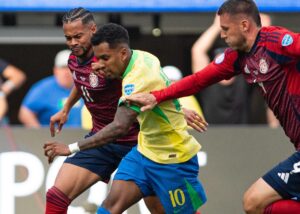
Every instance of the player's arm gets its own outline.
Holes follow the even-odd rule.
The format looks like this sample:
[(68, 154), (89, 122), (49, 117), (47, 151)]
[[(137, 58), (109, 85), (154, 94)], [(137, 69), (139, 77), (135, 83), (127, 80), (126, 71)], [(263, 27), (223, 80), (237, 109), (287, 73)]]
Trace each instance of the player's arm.
[(56, 156), (63, 155), (69, 155), (76, 152), (97, 147), (102, 146), (109, 143), (114, 141), (121, 136), (125, 135), (129, 130), (131, 126), (136, 119), (138, 113), (131, 109), (125, 106), (119, 106), (115, 115), (113, 122), (112, 122), (99, 131), (94, 135), (90, 137), (72, 144), (67, 145), (53, 141), (54, 142), (49, 142), (44, 145), (44, 150), (45, 154), (48, 158), (50, 164)]
[[(189, 96), (198, 92), (210, 85), (220, 81), (224, 79), (228, 79), (234, 76), (234, 72), (226, 68), (226, 66), (217, 65), (213, 62), (207, 66), (203, 69), (176, 82), (172, 84), (168, 87), (158, 91), (154, 91), (150, 94), (144, 93), (135, 94), (121, 98), (125, 101), (130, 103), (131, 102), (141, 106), (141, 111), (145, 111), (153, 108), (155, 105), (164, 101), (182, 97)], [(230, 60), (229, 62), (224, 64), (230, 64)], [(234, 64), (232, 62), (231, 66)]]
[[(50, 132), (52, 137), (55, 136), (55, 133), (59, 133), (64, 125), (68, 119), (68, 116), (71, 109), (74, 105), (80, 98), (81, 96), (79, 92), (75, 86), (74, 86), (71, 91), (69, 96), (65, 104), (64, 105), (63, 109), (52, 116), (51, 115), (50, 121), (50, 125), (49, 123), (50, 128)], [(56, 128), (57, 125), (57, 130)]]
[[(270, 38), (269, 38), (266, 43), (268, 48), (272, 51), (272, 52), (280, 54), (278, 56), (278, 61), (283, 63), (288, 61), (288, 59), (281, 56), (282, 55), (290, 57), (293, 57), (298, 59), (300, 56), (300, 34), (289, 31), (285, 29), (276, 29), (272, 32), (269, 34), (274, 36)], [(273, 37), (277, 39), (275, 43)]]

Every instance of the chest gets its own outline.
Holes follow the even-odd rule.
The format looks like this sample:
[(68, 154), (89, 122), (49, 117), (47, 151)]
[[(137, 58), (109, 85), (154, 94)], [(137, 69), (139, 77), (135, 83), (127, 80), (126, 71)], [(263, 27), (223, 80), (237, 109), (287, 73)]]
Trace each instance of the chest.
[(258, 47), (254, 53), (241, 57), (240, 64), (240, 68), (241, 68), (247, 82), (250, 83), (266, 83), (275, 79), (278, 78), (283, 75), (283, 70), (281, 65), (275, 59), (271, 57), (270, 52), (269, 52), (263, 47)]

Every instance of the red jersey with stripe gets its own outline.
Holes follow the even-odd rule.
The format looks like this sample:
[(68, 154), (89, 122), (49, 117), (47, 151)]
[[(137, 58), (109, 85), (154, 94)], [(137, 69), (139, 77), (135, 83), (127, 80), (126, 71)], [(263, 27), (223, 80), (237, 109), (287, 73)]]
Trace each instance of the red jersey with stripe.
[(223, 79), (228, 79), (235, 75), (242, 74), (249, 84), (259, 84), (261, 93), (268, 105), (278, 119), (286, 134), (298, 150), (300, 150), (300, 34), (294, 33), (286, 29), (279, 27), (270, 26), (262, 28), (257, 36), (255, 43), (249, 53), (243, 53), (228, 48), (223, 54), (218, 57), (204, 69), (192, 75), (185, 78), (181, 81), (174, 84), (164, 90), (152, 92), (158, 102), (179, 97), (191, 95), (206, 87)]
[[(84, 100), (86, 106), (92, 116), (92, 120), (93, 126), (91, 131), (96, 132), (100, 130), (107, 125), (113, 121), (116, 110), (118, 105), (118, 101), (121, 96), (122, 92), (122, 85), (120, 80), (110, 80), (100, 76), (96, 75), (92, 72), (91, 64), (97, 61), (96, 57), (92, 57), (84, 63), (79, 63), (76, 56), (71, 54), (69, 58), (68, 65), (72, 73), (73, 78), (75, 85), (81, 96)], [(120, 138), (116, 140), (117, 143), (121, 143), (136, 144), (139, 127), (137, 121), (130, 129), (127, 135)]]

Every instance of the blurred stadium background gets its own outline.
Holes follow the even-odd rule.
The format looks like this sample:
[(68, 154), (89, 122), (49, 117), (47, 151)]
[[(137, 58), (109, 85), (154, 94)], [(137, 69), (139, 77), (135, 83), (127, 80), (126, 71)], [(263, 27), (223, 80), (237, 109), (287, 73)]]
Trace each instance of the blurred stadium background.
[[(97, 23), (115, 22), (124, 25), (129, 31), (131, 39), (132, 48), (145, 50), (153, 53), (160, 58), (162, 65), (175, 65), (187, 75), (191, 73), (191, 46), (201, 33), (212, 23), (216, 10), (223, 0), (191, 0), (187, 1), (173, 0), (97, 0), (91, 1), (69, 0), (0, 0), (0, 57), (21, 68), (27, 74), (28, 80), (21, 90), (15, 91), (9, 98), (9, 117), (12, 124), (19, 125), (17, 115), (21, 101), (31, 85), (44, 77), (52, 74), (53, 59), (57, 51), (66, 48), (60, 21), (63, 13), (71, 8), (80, 6), (88, 8), (94, 13)], [(293, 148), (286, 143), (282, 143), (288, 141), (280, 129), (273, 130), (261, 125), (238, 128), (214, 127), (204, 136), (196, 135), (204, 146), (204, 150), (207, 154), (207, 165), (203, 168), (201, 178), (207, 190), (209, 199), (203, 209), (203, 213), (216, 214), (241, 214), (241, 197), (244, 190), (267, 169), (286, 156)], [(17, 128), (0, 128), (0, 208), (0, 214), (11, 214), (24, 213), (24, 209), (29, 209), (27, 213), (42, 213), (42, 208), (44, 201), (46, 176), (48, 167), (42, 152), (42, 144), (47, 139), (49, 135), (47, 130), (36, 131)], [(42, 163), (44, 169), (41, 184), (31, 188), (30, 194), (18, 195), (18, 185), (9, 190), (9, 198), (3, 188), (9, 182), (5, 175), (10, 173), (14, 176), (13, 171), (4, 171), (4, 167), (10, 160), (6, 153), (14, 151), (27, 152), (37, 157)], [(299, 33), (300, 7), (300, 1), (290, 0), (256, 0), (260, 10), (271, 15), (273, 24), (283, 26)], [(23, 177), (16, 173), (16, 177), (8, 177), (15, 180), (10, 184), (25, 182), (31, 172), (18, 162), (11, 170), (23, 170)], [(83, 130), (69, 130), (61, 137), (68, 142), (85, 135)], [(15, 200), (15, 208), (11, 210), (3, 210), (4, 203), (9, 206), (10, 200)], [(84, 196), (76, 201), (76, 205), (88, 198)], [(139, 213), (138, 208), (133, 208), (130, 213)], [(264, 118), (255, 122), (264, 123)], [(257, 118), (261, 117), (258, 112)], [(35, 139), (30, 138), (35, 135)], [(221, 207), (220, 212), (217, 207)]]

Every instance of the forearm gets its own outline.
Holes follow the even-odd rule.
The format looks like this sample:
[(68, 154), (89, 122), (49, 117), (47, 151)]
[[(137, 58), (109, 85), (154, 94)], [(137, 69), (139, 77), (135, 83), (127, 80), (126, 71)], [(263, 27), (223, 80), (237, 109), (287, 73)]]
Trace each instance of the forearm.
[(76, 87), (74, 86), (71, 91), (69, 96), (63, 108), (63, 109), (67, 114), (70, 110), (74, 105), (80, 98), (81, 96)]
[(84, 150), (101, 146), (113, 142), (118, 138), (123, 135), (127, 134), (134, 121), (136, 120), (137, 114), (136, 112), (124, 106), (122, 106), (117, 108), (117, 111), (113, 122), (109, 124), (99, 131), (94, 135), (90, 137), (80, 141), (78, 141), (78, 144), (79, 150)]
[(192, 75), (188, 76), (177, 82), (172, 84), (168, 87), (159, 91), (155, 91), (151, 92), (155, 97), (157, 102), (159, 103), (168, 100), (182, 97), (189, 96), (196, 93), (200, 91), (206, 87), (221, 80), (225, 78), (226, 77), (211, 66), (208, 66), (202, 70), (197, 72)]
[(120, 127), (120, 126), (113, 122), (102, 129), (92, 136), (83, 140), (77, 142), (80, 150), (84, 150), (99, 147), (109, 143), (113, 142), (120, 137), (126, 134), (128, 130), (125, 129)]

